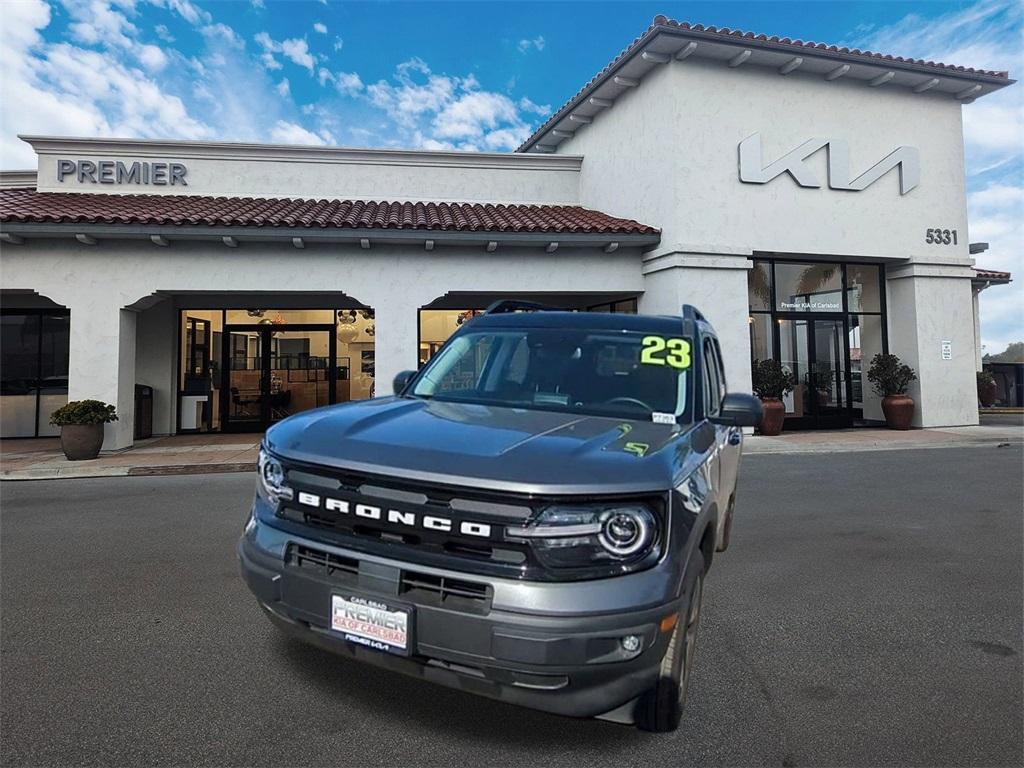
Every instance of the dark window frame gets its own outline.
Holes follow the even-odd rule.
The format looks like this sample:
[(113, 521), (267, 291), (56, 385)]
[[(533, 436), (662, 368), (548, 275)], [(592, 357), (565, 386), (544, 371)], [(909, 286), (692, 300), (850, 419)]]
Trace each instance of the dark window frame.
[(36, 318), (36, 338), (35, 397), (33, 435), (13, 436), (5, 439), (30, 439), (39, 437), (39, 431), (42, 388), (43, 344), (43, 317), (69, 317), (68, 328), (68, 358), (70, 358), (70, 309), (55, 307), (54, 308), (26, 309), (13, 308), (9, 309), (0, 309), (0, 316), (24, 316)]

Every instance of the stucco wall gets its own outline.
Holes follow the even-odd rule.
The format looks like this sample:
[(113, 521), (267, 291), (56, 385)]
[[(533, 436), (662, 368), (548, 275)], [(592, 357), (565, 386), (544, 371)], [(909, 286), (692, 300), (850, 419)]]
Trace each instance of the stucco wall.
[[(4, 289), (31, 289), (71, 309), (70, 398), (93, 397), (115, 403), (123, 415), (132, 413), (135, 381), (156, 386), (155, 424), (172, 431), (176, 334), (173, 315), (158, 305), (140, 312), (126, 310), (157, 291), (166, 293), (208, 291), (265, 292), (270, 303), (277, 293), (341, 291), (374, 308), (376, 315), (376, 391), (387, 394), (394, 374), (417, 366), (417, 310), (448, 291), (597, 292), (640, 293), (644, 286), (638, 249), (622, 248), (611, 255), (592, 248), (562, 248), (549, 255), (542, 247), (500, 248), (492, 254), (477, 248), (438, 247), (432, 253), (414, 246), (382, 246), (364, 250), (357, 246), (310, 244), (302, 250), (280, 245), (248, 243), (234, 249), (207, 242), (177, 242), (163, 249), (144, 241), (108, 240), (91, 247), (73, 241), (45, 239), (1, 248), (0, 259)], [(131, 418), (125, 418), (107, 429), (106, 448), (122, 447), (131, 443)]]
[[(737, 251), (752, 250), (941, 261), (968, 258), (962, 132), (960, 103), (947, 96), (909, 93), (904, 89), (871, 88), (860, 82), (828, 81), (795, 73), (786, 77), (762, 68), (737, 69), (689, 59), (657, 68), (558, 148), (560, 153), (585, 155), (579, 184), (582, 204), (654, 224), (663, 228), (662, 247), (702, 252), (709, 246)], [(746, 184), (738, 176), (738, 144), (754, 133), (761, 134), (766, 165), (810, 138), (844, 139), (849, 143), (851, 169), (856, 176), (902, 145), (918, 147), (921, 164), (920, 186), (901, 197), (896, 170), (859, 192), (828, 189), (824, 149), (806, 162), (824, 186), (819, 189), (801, 188), (786, 174), (766, 184)], [(925, 228), (957, 228), (960, 242), (955, 247), (925, 244)]]
[[(581, 204), (662, 227), (662, 243), (645, 257), (646, 292), (641, 311), (676, 311), (683, 300), (696, 305), (711, 318), (722, 337), (731, 388), (750, 389), (745, 270), (755, 251), (800, 258), (865, 259), (886, 263), (893, 275), (909, 263), (916, 267), (889, 284), (889, 347), (920, 371), (918, 423), (937, 425), (978, 423), (972, 373), (975, 367), (960, 102), (943, 95), (868, 87), (864, 82), (829, 81), (797, 72), (784, 77), (771, 70), (688, 59), (658, 67), (559, 146), (559, 152), (585, 156), (579, 186)], [(823, 186), (803, 189), (787, 174), (765, 184), (742, 183), (739, 178), (738, 143), (755, 133), (761, 136), (765, 166), (814, 136), (845, 141), (849, 145), (851, 176), (857, 176), (904, 144), (919, 149), (920, 185), (901, 196), (898, 171), (892, 171), (860, 192), (829, 189), (825, 150), (805, 161)], [(938, 246), (924, 242), (927, 228), (957, 229), (958, 244)], [(937, 363), (940, 339), (954, 339), (954, 360)]]
[[(190, 143), (168, 144), (107, 140), (40, 139), (31, 141), (39, 153), (37, 187), (39, 191), (210, 195), (327, 199), (455, 201), (578, 204), (579, 158), (528, 155), (442, 152), (416, 152), (381, 150)], [(187, 166), (186, 184), (99, 183), (73, 174), (59, 178), (57, 161), (120, 161), (129, 166), (134, 162), (175, 162)]]

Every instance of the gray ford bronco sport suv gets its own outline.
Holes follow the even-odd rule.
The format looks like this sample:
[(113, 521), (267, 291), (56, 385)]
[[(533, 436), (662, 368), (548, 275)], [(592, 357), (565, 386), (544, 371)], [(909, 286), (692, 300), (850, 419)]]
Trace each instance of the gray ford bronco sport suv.
[(311, 410), (283, 420), (267, 432), (259, 457), (257, 494), (238, 549), (243, 575), (270, 620), (289, 634), (349, 657), (498, 700), (570, 716), (595, 716), (655, 731), (673, 731), (680, 722), (693, 657), (705, 578), (715, 553), (729, 545), (743, 428), (758, 423), (761, 403), (749, 395), (727, 393), (717, 337), (709, 323), (689, 305), (681, 317), (564, 312), (505, 300), (462, 326), (421, 370), (396, 376), (393, 396)]

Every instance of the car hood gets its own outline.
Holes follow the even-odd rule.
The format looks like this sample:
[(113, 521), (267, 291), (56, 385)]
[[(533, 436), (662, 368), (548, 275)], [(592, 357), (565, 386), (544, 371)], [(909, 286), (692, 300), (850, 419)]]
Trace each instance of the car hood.
[(642, 421), (480, 405), (401, 398), (381, 398), (312, 410), (292, 417), (271, 428), (266, 435), (266, 447), (283, 458), (318, 465), (427, 482), (528, 493), (615, 493), (668, 490), (691, 454), (685, 428)]

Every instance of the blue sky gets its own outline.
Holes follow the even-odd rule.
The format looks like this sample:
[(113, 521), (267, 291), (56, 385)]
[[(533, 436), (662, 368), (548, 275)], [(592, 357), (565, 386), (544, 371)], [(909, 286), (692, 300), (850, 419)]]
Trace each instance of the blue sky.
[[(1022, 4), (1013, 0), (962, 2), (647, 3), (345, 2), (333, 0), (6, 0), (0, 7), (0, 168), (34, 167), (33, 153), (15, 137), (19, 133), (197, 139), (509, 151), (662, 13), (675, 19), (857, 47), (977, 67), (1024, 72)], [(971, 240), (992, 243), (980, 266), (1014, 271), (1024, 287), (1024, 159), (1024, 85), (1017, 85), (964, 108)], [(999, 351), (1010, 341), (1024, 339), (1024, 294), (1015, 284), (983, 293), (983, 340), (987, 351)]]

